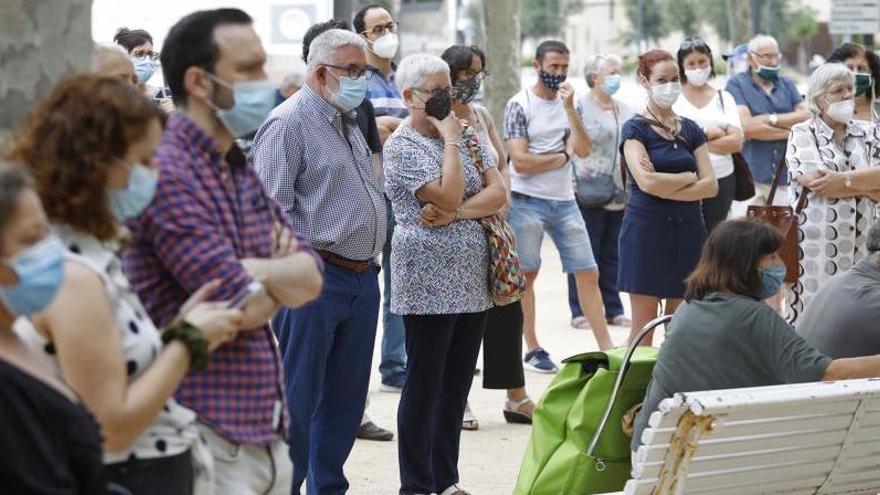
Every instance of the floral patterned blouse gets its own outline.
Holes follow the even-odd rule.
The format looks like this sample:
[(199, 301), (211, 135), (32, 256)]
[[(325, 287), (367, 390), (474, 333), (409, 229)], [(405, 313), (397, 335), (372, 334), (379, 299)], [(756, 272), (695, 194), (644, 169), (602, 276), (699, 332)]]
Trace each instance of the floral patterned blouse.
[[(393, 313), (403, 315), (451, 314), (482, 312), (491, 307), (488, 279), (489, 250), (486, 235), (477, 220), (462, 220), (437, 228), (421, 225), (421, 208), (425, 205), (414, 196), (418, 190), (441, 176), (444, 151), (443, 139), (421, 135), (406, 119), (386, 142), (383, 153), (386, 192), (391, 200), (396, 222), (392, 242), (391, 269), (391, 309)], [(463, 138), (461, 149), (461, 161), (465, 175), (464, 199), (470, 198), (482, 190), (482, 180)], [(484, 144), (479, 145), (483, 163), (488, 167), (495, 166)]]
[[(798, 219), (800, 279), (786, 295), (786, 318), (793, 326), (810, 299), (828, 278), (849, 269), (866, 254), (866, 234), (875, 221), (877, 210), (875, 202), (867, 197), (829, 199), (808, 193), (807, 202)], [(786, 156), (791, 181), (789, 185), (793, 208), (804, 189), (796, 182), (802, 176), (819, 169), (843, 172), (880, 166), (880, 127), (868, 122), (852, 121), (848, 124), (842, 148), (834, 141), (832, 129), (820, 118), (815, 117), (793, 127)]]

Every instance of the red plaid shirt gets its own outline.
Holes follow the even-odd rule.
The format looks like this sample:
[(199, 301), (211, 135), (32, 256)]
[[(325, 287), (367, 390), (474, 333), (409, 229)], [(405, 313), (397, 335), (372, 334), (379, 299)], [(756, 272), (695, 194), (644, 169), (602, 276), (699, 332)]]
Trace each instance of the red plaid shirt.
[[(272, 223), (277, 220), (289, 225), (287, 217), (265, 193), (259, 179), (236, 146), (225, 156), (221, 155), (217, 142), (182, 113), (172, 114), (154, 160), (160, 176), (155, 199), (142, 215), (129, 223), (133, 242), (124, 256), (125, 272), (150, 315), (158, 325), (166, 325), (174, 318), (189, 295), (210, 280), (223, 280), (214, 299), (227, 301), (253, 280), (238, 260), (245, 258), (269, 258), (272, 250)], [(209, 368), (203, 372), (189, 372), (177, 394), (177, 399), (198, 414), (200, 421), (207, 423), (229, 440), (237, 443), (266, 445), (285, 433), (289, 418), (284, 394), (282, 362), (268, 325), (261, 330), (243, 333), (213, 353)], [(298, 237), (301, 249), (312, 250), (306, 241)]]

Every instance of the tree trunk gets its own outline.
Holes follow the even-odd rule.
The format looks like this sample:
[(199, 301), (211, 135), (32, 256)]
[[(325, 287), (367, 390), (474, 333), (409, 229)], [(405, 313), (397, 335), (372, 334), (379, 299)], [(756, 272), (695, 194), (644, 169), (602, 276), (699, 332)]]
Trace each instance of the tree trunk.
[(483, 0), (483, 18), (487, 43), (486, 51), (488, 68), (492, 76), (486, 79), (485, 86), (486, 105), (500, 131), (503, 127), (503, 115), (507, 100), (520, 90), (520, 2), (516, 0)]
[(0, 144), (4, 140), (8, 132), (15, 128), (21, 119), (29, 110), (34, 100), (48, 93), (54, 84), (67, 75), (89, 71), (92, 50), (91, 23), (91, 0), (0, 0), (0, 110)]

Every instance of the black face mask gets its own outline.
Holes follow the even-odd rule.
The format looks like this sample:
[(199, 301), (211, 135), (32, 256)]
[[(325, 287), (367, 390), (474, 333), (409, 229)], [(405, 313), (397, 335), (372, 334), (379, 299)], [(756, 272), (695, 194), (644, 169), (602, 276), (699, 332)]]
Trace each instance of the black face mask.
[(546, 87), (552, 91), (558, 91), (560, 86), (567, 78), (565, 74), (555, 75), (551, 74), (543, 69), (540, 69), (539, 73), (539, 77), (542, 82)]
[(452, 100), (448, 91), (444, 91), (442, 92), (434, 93), (425, 103), (425, 110), (426, 114), (439, 120), (443, 120), (448, 116), (452, 109)]

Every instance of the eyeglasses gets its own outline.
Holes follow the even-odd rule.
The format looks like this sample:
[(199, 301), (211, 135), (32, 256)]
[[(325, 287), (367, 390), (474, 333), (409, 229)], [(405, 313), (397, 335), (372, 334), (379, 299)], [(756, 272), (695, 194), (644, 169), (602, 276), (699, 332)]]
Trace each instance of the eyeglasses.
[(375, 37), (379, 37), (385, 34), (386, 32), (395, 33), (398, 31), (399, 23), (395, 21), (393, 21), (383, 25), (377, 25), (368, 30), (363, 31), (359, 34), (368, 35), (372, 35)]
[(471, 79), (480, 82), (490, 75), (487, 71), (474, 71), (469, 69), (465, 71), (465, 75), (467, 79)]
[(451, 98), (455, 99), (462, 94), (462, 89), (454, 87), (448, 88), (442, 88), (428, 89), (416, 87), (411, 88), (415, 91), (432, 95), (432, 97), (440, 97), (445, 94), (448, 94)]
[(131, 52), (131, 56), (135, 58), (148, 58), (153, 61), (158, 60), (160, 55), (158, 52), (145, 50), (138, 50)]
[(373, 74), (373, 70), (368, 67), (362, 67), (352, 66), (346, 67), (329, 64), (322, 64), (327, 67), (328, 67), (342, 71), (349, 77), (353, 79), (359, 79), (363, 77), (368, 80), (370, 80)]
[(692, 49), (703, 48), (709, 49), (709, 47), (705, 40), (700, 37), (689, 37), (682, 41), (680, 46), (680, 50), (685, 51)]
[(765, 60), (774, 60), (781, 59), (782, 56), (781, 53), (766, 53), (762, 54), (757, 52), (748, 52), (759, 58)]

